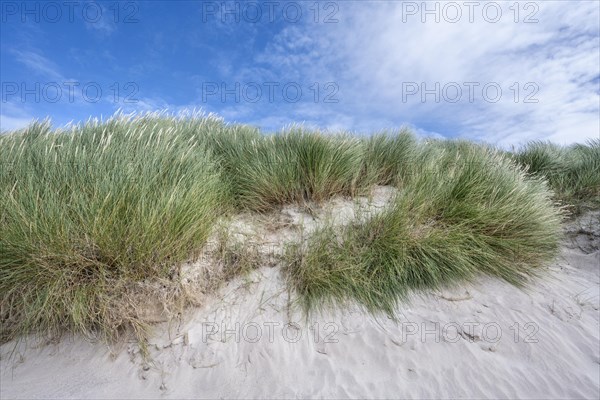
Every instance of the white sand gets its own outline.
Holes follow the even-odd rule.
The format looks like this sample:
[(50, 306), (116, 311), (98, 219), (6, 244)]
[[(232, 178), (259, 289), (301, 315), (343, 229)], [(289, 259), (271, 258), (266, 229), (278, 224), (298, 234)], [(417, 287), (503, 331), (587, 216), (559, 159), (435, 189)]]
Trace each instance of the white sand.
[[(600, 394), (600, 314), (599, 309), (600, 263), (598, 214), (594, 214), (568, 226), (561, 256), (550, 267), (546, 278), (535, 281), (525, 292), (499, 280), (483, 277), (471, 285), (418, 296), (398, 309), (400, 320), (396, 322), (384, 317), (377, 320), (355, 308), (312, 315), (308, 321), (291, 303), (277, 267), (262, 267), (247, 277), (236, 279), (177, 321), (157, 325), (150, 350), (152, 363), (145, 365), (134, 342), (111, 348), (76, 338), (39, 346), (34, 343), (6, 344), (2, 346), (0, 398), (294, 398), (298, 397), (349, 398), (598, 398)], [(262, 245), (277, 246), (278, 238), (298, 238), (294, 226), (302, 221), (309, 231), (326, 211), (343, 221), (353, 214), (352, 203), (338, 199), (316, 213), (289, 207), (283, 210), (274, 230), (266, 229), (264, 224), (244, 215), (232, 225), (261, 236)], [(375, 194), (373, 207), (377, 208), (390, 193), (381, 187)]]

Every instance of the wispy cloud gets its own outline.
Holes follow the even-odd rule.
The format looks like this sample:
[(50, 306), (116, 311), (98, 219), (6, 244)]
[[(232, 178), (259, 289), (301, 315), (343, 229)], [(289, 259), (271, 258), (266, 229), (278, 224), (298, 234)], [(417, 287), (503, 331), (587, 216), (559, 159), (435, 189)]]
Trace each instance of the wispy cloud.
[(26, 127), (35, 117), (26, 109), (25, 105), (12, 102), (3, 102), (0, 114), (0, 131), (17, 130)]
[(94, 3), (95, 7), (97, 7), (97, 16), (86, 18), (85, 22), (86, 28), (104, 37), (113, 34), (117, 29), (117, 24), (115, 20), (123, 17), (119, 15), (121, 11), (119, 3), (113, 3), (113, 10), (110, 10), (100, 3)]
[(36, 50), (26, 50), (12, 49), (11, 51), (17, 61), (26, 66), (29, 70), (46, 79), (57, 80), (65, 80), (58, 67), (55, 63), (47, 58), (38, 51)]
[[(428, 126), (447, 135), (481, 139), (504, 145), (534, 139), (550, 139), (561, 142), (572, 142), (598, 136), (599, 101), (598, 86), (600, 40), (598, 34), (599, 9), (593, 2), (538, 2), (537, 23), (515, 23), (512, 14), (495, 23), (491, 23), (478, 16), (472, 24), (465, 16), (459, 23), (435, 22), (432, 16), (423, 24), (420, 14), (407, 19), (401, 2), (385, 2), (376, 4), (344, 3), (340, 7), (340, 23), (305, 26), (290, 26), (278, 34), (257, 58), (258, 62), (267, 64), (281, 76), (327, 81), (333, 76), (340, 87), (342, 102), (331, 108), (351, 118), (339, 118), (352, 124), (348, 128), (370, 124), (374, 130), (391, 121), (403, 122), (423, 127)], [(462, 87), (462, 99), (456, 104), (444, 98), (443, 85), (456, 83)], [(499, 100), (485, 98), (482, 89), (488, 83), (497, 84), (503, 92)], [(478, 83), (474, 100), (469, 102), (468, 89), (463, 83)], [(405, 98), (406, 84), (418, 84), (419, 93)], [(422, 88), (437, 91), (442, 98), (436, 100), (434, 93), (422, 98)], [(528, 95), (538, 103), (524, 102)], [(313, 108), (323, 108), (323, 104), (313, 104)]]

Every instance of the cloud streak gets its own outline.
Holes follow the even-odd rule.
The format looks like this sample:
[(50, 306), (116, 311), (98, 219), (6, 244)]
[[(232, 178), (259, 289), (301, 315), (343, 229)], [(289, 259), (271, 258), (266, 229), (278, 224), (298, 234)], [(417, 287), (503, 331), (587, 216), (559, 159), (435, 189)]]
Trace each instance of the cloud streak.
[[(466, 17), (457, 23), (441, 20), (438, 24), (430, 14), (424, 24), (420, 15), (407, 16), (402, 2), (378, 2), (374, 3), (343, 3), (340, 7), (340, 22), (336, 24), (312, 26), (290, 26), (278, 34), (255, 61), (267, 63), (281, 78), (327, 80), (333, 77), (339, 85), (342, 98), (340, 105), (329, 107), (351, 125), (346, 128), (371, 126), (373, 131), (392, 121), (396, 124), (405, 123), (442, 132), (447, 136), (460, 136), (505, 145), (536, 139), (548, 139), (563, 143), (570, 143), (598, 136), (599, 97), (598, 92), (599, 59), (598, 8), (593, 2), (537, 2), (536, 23), (523, 23), (526, 9), (522, 8), (518, 24), (508, 8), (512, 3), (501, 3), (506, 17), (493, 24), (480, 17), (471, 22)], [(454, 104), (455, 91), (444, 97), (443, 86), (462, 88), (462, 97)], [(407, 96), (407, 86), (414, 89), (413, 83), (420, 89), (416, 94)], [(468, 83), (476, 84), (473, 98), (469, 99)], [(495, 86), (502, 90), (502, 96), (496, 101)], [(487, 95), (483, 90), (486, 84), (492, 84)], [(422, 99), (423, 88), (432, 92)]]

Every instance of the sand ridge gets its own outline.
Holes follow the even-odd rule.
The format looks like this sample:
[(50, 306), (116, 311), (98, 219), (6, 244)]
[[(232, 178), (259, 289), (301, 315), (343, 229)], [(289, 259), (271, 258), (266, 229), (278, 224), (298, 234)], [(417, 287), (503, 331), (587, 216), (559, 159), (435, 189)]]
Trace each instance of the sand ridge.
[[(494, 278), (481, 277), (472, 283), (414, 295), (409, 303), (401, 305), (396, 321), (385, 316), (372, 317), (355, 306), (305, 316), (288, 292), (279, 265), (265, 265), (222, 286), (215, 295), (204, 296), (202, 305), (188, 310), (181, 318), (157, 325), (150, 341), (150, 362), (144, 361), (135, 342), (113, 347), (76, 338), (65, 338), (54, 344), (9, 343), (2, 346), (0, 398), (301, 398), (306, 397), (329, 398), (596, 398), (600, 395), (600, 289), (599, 213), (589, 213), (565, 226), (565, 237), (560, 256), (549, 268), (548, 274), (522, 290)], [(354, 208), (365, 204), (373, 210), (383, 205), (394, 193), (379, 187), (369, 199), (354, 201), (338, 198), (320, 208), (284, 207), (272, 227), (273, 218), (257, 223), (243, 217), (232, 224), (238, 231), (253, 231), (262, 246), (279, 246), (279, 239), (297, 238), (314, 228), (328, 212), (343, 223), (355, 216)], [(195, 271), (192, 263), (187, 272)]]

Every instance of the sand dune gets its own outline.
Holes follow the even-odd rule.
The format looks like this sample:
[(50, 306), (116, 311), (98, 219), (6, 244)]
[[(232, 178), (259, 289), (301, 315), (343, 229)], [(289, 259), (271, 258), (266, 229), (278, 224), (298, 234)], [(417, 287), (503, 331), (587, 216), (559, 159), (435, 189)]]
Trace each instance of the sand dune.
[[(0, 394), (3, 399), (18, 398), (383, 398), (598, 398), (600, 394), (600, 322), (599, 301), (600, 229), (597, 225), (597, 214), (590, 214), (565, 226), (565, 237), (560, 257), (550, 266), (547, 274), (522, 290), (496, 279), (481, 277), (474, 282), (440, 291), (416, 294), (411, 301), (398, 309), (399, 320), (395, 321), (384, 316), (376, 318), (353, 306), (306, 317), (290, 298), (278, 266), (265, 265), (248, 276), (234, 279), (216, 294), (205, 298), (202, 307), (191, 309), (178, 320), (156, 325), (149, 350), (151, 362), (144, 362), (137, 344), (129, 343), (111, 347), (77, 338), (63, 339), (57, 343), (8, 343), (1, 347), (2, 363)], [(259, 233), (264, 246), (277, 246), (278, 240), (295, 235), (289, 227), (302, 223), (309, 229), (319, 218), (319, 212), (328, 212), (343, 221), (353, 214), (353, 203), (337, 199), (315, 214), (296, 207), (286, 207), (278, 218), (285, 221), (274, 231), (242, 217), (237, 223), (238, 233), (249, 229)], [(375, 209), (392, 193), (380, 187), (368, 207)], [(188, 272), (193, 275), (194, 267), (192, 263)]]

